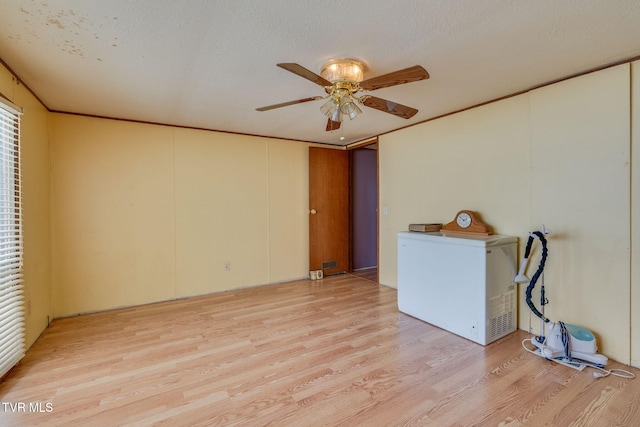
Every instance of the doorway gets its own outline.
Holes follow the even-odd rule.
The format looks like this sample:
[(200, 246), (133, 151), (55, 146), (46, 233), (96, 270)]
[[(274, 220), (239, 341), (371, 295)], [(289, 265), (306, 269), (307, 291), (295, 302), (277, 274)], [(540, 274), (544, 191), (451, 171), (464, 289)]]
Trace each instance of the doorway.
[(350, 213), (351, 235), (351, 270), (352, 274), (374, 281), (378, 283), (378, 160), (377, 143), (350, 149)]
[(326, 275), (344, 273), (350, 273), (378, 283), (378, 196), (378, 162), (377, 140), (346, 150), (309, 147), (309, 238), (310, 272), (320, 270)]

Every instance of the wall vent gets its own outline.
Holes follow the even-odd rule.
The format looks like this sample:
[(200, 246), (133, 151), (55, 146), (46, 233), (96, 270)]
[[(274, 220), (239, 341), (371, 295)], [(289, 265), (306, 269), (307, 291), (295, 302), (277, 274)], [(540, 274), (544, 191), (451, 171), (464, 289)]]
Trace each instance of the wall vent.
[(334, 269), (338, 267), (338, 265), (337, 261), (333, 260), (334, 261), (324, 261), (322, 264), (322, 268), (323, 270)]

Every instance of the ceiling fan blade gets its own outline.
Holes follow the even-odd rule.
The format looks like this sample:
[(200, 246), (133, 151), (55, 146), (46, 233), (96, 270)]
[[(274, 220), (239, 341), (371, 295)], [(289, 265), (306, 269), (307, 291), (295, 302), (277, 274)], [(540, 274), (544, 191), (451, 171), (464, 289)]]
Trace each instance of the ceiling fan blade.
[(360, 87), (365, 90), (372, 90), (423, 80), (429, 78), (429, 73), (421, 66), (418, 65), (366, 80), (360, 82)]
[(378, 110), (392, 114), (405, 119), (409, 119), (415, 115), (418, 111), (418, 110), (407, 106), (390, 101), (375, 97), (369, 95), (363, 102), (364, 105)]
[(326, 131), (331, 131), (339, 129), (341, 125), (341, 122), (337, 122), (333, 121), (329, 118), (327, 122)]
[(297, 64), (293, 63), (280, 63), (276, 65), (284, 69), (302, 77), (314, 83), (324, 87), (328, 86), (332, 86), (332, 83), (320, 76)]
[(317, 96), (315, 97), (305, 98), (303, 99), (292, 101), (276, 104), (258, 108), (255, 109), (258, 111), (265, 111), (282, 107), (313, 101), (318, 100), (323, 98), (321, 97)]

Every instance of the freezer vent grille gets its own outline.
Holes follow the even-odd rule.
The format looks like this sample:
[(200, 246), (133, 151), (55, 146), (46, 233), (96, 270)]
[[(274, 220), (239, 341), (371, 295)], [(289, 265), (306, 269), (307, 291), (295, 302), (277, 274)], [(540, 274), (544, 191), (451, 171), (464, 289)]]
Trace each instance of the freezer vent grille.
[(491, 319), (491, 333), (490, 331), (491, 338), (497, 338), (502, 336), (513, 331), (514, 327), (514, 313), (515, 312), (511, 311), (499, 316)]

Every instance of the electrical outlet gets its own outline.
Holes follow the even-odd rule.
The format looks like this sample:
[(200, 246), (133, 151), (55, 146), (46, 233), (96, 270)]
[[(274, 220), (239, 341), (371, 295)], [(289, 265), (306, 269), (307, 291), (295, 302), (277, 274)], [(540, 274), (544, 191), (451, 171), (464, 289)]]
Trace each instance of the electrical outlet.
[(226, 271), (230, 271), (230, 261), (226, 261), (224, 264), (224, 270)]

